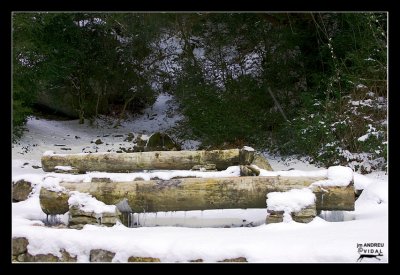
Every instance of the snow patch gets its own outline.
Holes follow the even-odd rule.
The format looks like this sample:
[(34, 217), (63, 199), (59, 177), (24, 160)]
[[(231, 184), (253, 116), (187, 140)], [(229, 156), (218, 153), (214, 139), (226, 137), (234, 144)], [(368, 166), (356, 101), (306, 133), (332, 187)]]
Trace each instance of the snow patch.
[(70, 166), (55, 166), (55, 170), (56, 169), (64, 171), (69, 171), (74, 169)]
[(242, 149), (250, 152), (254, 152), (256, 150), (253, 148), (248, 146), (244, 146)]
[(45, 151), (43, 154), (43, 156), (51, 156), (55, 154), (55, 152), (53, 151), (47, 150), (49, 151)]
[(301, 189), (293, 189), (289, 191), (285, 192), (272, 192), (267, 194), (267, 198), (266, 202), (269, 210), (280, 211), (284, 211), (287, 213), (297, 212), (306, 207), (313, 204), (316, 198), (314, 194), (311, 189), (307, 188)]
[(70, 194), (68, 201), (69, 206), (76, 206), (81, 210), (87, 212), (93, 212), (97, 214), (101, 214), (106, 212), (109, 213), (113, 213), (117, 210), (115, 205), (107, 205), (103, 202), (99, 201), (89, 194), (76, 191), (71, 191)]
[(58, 184), (61, 182), (61, 179), (56, 177), (45, 177), (42, 182), (41, 187), (45, 188), (50, 191), (59, 192), (63, 192), (67, 190), (63, 187)]
[(317, 181), (311, 184), (311, 186), (348, 186), (353, 180), (353, 171), (351, 168), (342, 166), (333, 166), (328, 168), (327, 175), (328, 179), (327, 180), (323, 180)]

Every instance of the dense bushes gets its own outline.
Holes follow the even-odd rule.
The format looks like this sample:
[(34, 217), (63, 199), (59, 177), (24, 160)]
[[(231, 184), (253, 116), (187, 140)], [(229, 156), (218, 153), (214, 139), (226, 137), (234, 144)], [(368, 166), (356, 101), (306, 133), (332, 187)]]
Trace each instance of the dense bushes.
[[(182, 134), (202, 141), (204, 146), (218, 147), (245, 143), (261, 149), (276, 150), (282, 153), (310, 155), (315, 161), (328, 165), (347, 163), (362, 171), (386, 166), (387, 66), (387, 13), (220, 13), (182, 14), (97, 14), (93, 13), (59, 14), (16, 14), (14, 16), (14, 125), (22, 125), (33, 101), (62, 88), (72, 98), (71, 105), (81, 120), (102, 113), (108, 113), (117, 106), (120, 112), (142, 108), (153, 101), (157, 92), (166, 91), (175, 95), (186, 118)], [(68, 105), (67, 99), (61, 101)]]

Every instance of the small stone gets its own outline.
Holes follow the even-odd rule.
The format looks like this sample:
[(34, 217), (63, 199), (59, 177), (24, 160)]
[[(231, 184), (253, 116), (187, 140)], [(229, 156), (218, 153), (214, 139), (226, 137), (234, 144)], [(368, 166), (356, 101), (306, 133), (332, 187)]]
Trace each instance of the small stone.
[(19, 256), (18, 254), (17, 261), (21, 262), (25, 262), (26, 261), (25, 258), (26, 260), (25, 254), (20, 254)]
[(217, 261), (220, 262), (247, 262), (247, 259), (244, 257), (239, 257), (237, 258), (225, 259), (221, 261)]
[(12, 255), (16, 256), (25, 253), (27, 250), (27, 245), (29, 244), (28, 240), (24, 237), (17, 237), (12, 239)]
[(267, 159), (265, 159), (262, 155), (258, 154), (255, 154), (254, 157), (254, 159), (252, 163), (261, 169), (267, 170), (269, 171), (273, 171), (273, 170)]
[(24, 261), (27, 262), (58, 262), (59, 260), (60, 259), (56, 256), (52, 254), (42, 254), (32, 255), (29, 253), (27, 253), (26, 252)]
[(267, 210), (267, 213), (266, 224), (276, 223), (280, 223), (283, 222), (283, 217), (284, 211), (281, 211)]
[(77, 262), (77, 256), (72, 257), (71, 254), (66, 251), (67, 250), (62, 249), (61, 251), (62, 255), (61, 261), (64, 262)]
[(90, 251), (90, 262), (111, 262), (114, 257), (116, 253), (109, 251), (101, 249), (95, 249)]
[(291, 213), (292, 219), (297, 222), (302, 223), (308, 223), (312, 221), (316, 216), (317, 212), (315, 203), (297, 212), (295, 212)]
[(181, 148), (178, 144), (173, 141), (171, 137), (164, 133), (159, 132), (155, 132), (157, 133), (152, 134), (149, 139), (145, 147), (146, 152), (147, 151), (177, 151), (181, 150)]
[(102, 139), (97, 139), (94, 143), (97, 145), (103, 144), (104, 143), (100, 140)]
[(189, 262), (203, 262), (203, 259), (196, 259), (194, 260), (189, 260)]
[(22, 179), (12, 184), (12, 198), (14, 202), (17, 202), (26, 200), (33, 189), (32, 187), (32, 183), (28, 181), (26, 181)]
[(129, 133), (128, 135), (124, 140), (124, 141), (131, 142), (132, 142), (134, 138), (134, 134), (133, 133)]
[(101, 182), (110, 183), (112, 182), (110, 178), (108, 178), (102, 177), (104, 178), (93, 177), (91, 180), (91, 182)]
[(128, 262), (161, 262), (159, 258), (145, 257), (136, 257), (132, 256), (128, 258)]

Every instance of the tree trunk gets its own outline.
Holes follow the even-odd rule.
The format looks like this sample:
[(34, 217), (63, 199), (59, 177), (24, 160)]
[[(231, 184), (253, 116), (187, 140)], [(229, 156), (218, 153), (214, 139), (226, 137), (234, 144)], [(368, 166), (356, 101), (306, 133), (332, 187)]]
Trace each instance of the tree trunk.
[[(129, 209), (133, 212), (184, 211), (195, 210), (249, 208), (266, 208), (266, 195), (270, 192), (284, 192), (292, 189), (309, 187), (312, 182), (325, 179), (321, 177), (289, 177), (278, 176), (274, 177), (238, 177), (216, 178), (188, 178), (168, 180), (133, 181), (127, 182), (106, 182), (102, 181), (90, 182), (63, 182), (59, 184), (68, 190), (89, 193), (99, 200), (110, 205), (120, 204), (125, 200), (125, 209)], [(354, 188), (352, 181), (348, 186), (314, 187), (313, 191), (316, 195), (316, 210), (354, 210)], [(61, 214), (68, 209), (68, 197), (64, 196), (66, 192), (58, 194), (42, 187), (40, 194), (40, 203), (44, 212), (50, 214)]]
[(127, 107), (130, 102), (134, 99), (135, 99), (135, 96), (132, 97), (125, 101), (123, 108), (117, 121), (113, 127), (114, 128), (116, 128), (120, 126), (121, 120), (122, 120), (125, 113)]
[(254, 158), (254, 151), (249, 151), (245, 149), (231, 149), (229, 150), (199, 151), (158, 151), (130, 153), (99, 153), (77, 154), (63, 154), (43, 155), (41, 160), (43, 170), (47, 172), (56, 171), (56, 166), (70, 166), (82, 173), (88, 171), (119, 172), (128, 172), (142, 170), (158, 169), (181, 170), (189, 170), (198, 165), (206, 165), (215, 164), (217, 170), (223, 170), (230, 166), (242, 164), (247, 165), (251, 164)]

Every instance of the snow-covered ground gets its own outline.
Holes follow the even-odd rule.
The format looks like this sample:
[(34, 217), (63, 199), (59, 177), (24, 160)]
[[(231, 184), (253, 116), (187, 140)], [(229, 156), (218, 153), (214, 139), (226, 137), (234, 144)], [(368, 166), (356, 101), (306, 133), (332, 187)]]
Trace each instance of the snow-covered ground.
[[(388, 178), (385, 172), (375, 172), (367, 175), (353, 174), (356, 189), (365, 189), (355, 204), (355, 211), (324, 211), (309, 224), (301, 224), (293, 221), (276, 224), (265, 224), (266, 209), (232, 209), (199, 211), (146, 213), (134, 214), (141, 221), (142, 227), (129, 228), (120, 224), (110, 228), (87, 225), (81, 230), (44, 226), (45, 215), (40, 208), (39, 193), (42, 184), (52, 184), (64, 179), (75, 181), (89, 181), (93, 177), (104, 177), (104, 173), (95, 172), (82, 175), (71, 175), (51, 173), (45, 173), (41, 168), (40, 158), (45, 151), (53, 151), (57, 153), (70, 153), (116, 151), (133, 147), (134, 143), (128, 139), (128, 134), (132, 133), (135, 138), (141, 133), (144, 140), (153, 132), (169, 130), (183, 117), (177, 113), (172, 97), (166, 94), (161, 94), (153, 106), (145, 110), (145, 114), (123, 121), (120, 128), (113, 128), (113, 122), (105, 117), (97, 120), (93, 125), (79, 125), (77, 120), (67, 121), (54, 121), (32, 118), (28, 121), (25, 136), (12, 149), (12, 177), (14, 181), (24, 178), (34, 183), (35, 187), (30, 197), (25, 201), (12, 204), (12, 237), (27, 237), (29, 241), (28, 250), (32, 255), (52, 253), (58, 255), (61, 248), (73, 255), (77, 255), (79, 262), (88, 262), (90, 249), (100, 249), (116, 252), (113, 262), (126, 262), (129, 256), (154, 257), (166, 262), (187, 261), (198, 259), (210, 262), (231, 258), (244, 257), (250, 262), (356, 262), (360, 255), (358, 245), (368, 243), (383, 243), (381, 260), (364, 258), (361, 262), (388, 262)], [(285, 159), (264, 153), (277, 175), (329, 175), (330, 170), (324, 167), (316, 167), (303, 160), (293, 158)], [(142, 178), (149, 179), (153, 177), (168, 178), (181, 173), (191, 173), (195, 176), (201, 177), (206, 172), (149, 171), (140, 173)], [(238, 176), (238, 167), (231, 167), (224, 171), (216, 172), (214, 176)], [(135, 178), (138, 174), (116, 174), (108, 173), (107, 177), (118, 179)], [(184, 149), (196, 149), (199, 143), (191, 140)], [(68, 215), (64, 215), (58, 218), (65, 222)], [(96, 139), (101, 139), (102, 144), (95, 144)]]

